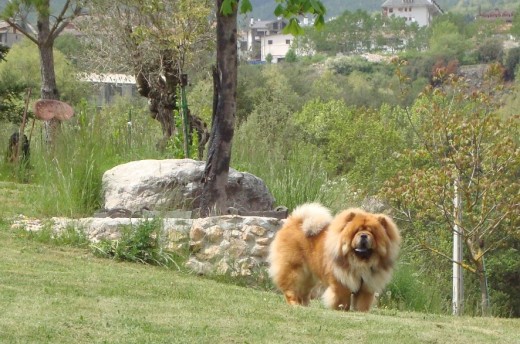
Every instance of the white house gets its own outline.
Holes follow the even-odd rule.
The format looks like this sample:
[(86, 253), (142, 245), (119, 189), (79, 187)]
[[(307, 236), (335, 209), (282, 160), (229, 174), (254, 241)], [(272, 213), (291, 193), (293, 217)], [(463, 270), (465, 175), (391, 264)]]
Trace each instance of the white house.
[(10, 26), (7, 22), (0, 20), (0, 44), (10, 47), (15, 43), (19, 42), (24, 36), (21, 32), (14, 28)]
[(265, 21), (251, 19), (246, 37), (247, 37), (247, 41), (246, 45), (241, 44), (241, 48), (246, 50), (248, 57), (249, 61), (258, 61), (263, 60), (261, 57), (261, 42), (263, 37), (281, 34), (282, 29), (287, 25), (287, 21), (281, 18), (275, 20)]
[(116, 96), (125, 97), (133, 97), (137, 95), (137, 88), (135, 78), (134, 76), (122, 74), (111, 74), (83, 73), (80, 77), (81, 81), (87, 82), (94, 86), (98, 92), (97, 93), (93, 100), (99, 108), (111, 103)]
[(272, 63), (276, 63), (281, 61), (285, 59), (285, 56), (291, 47), (295, 36), (288, 34), (277, 34), (273, 35), (261, 37), (261, 61), (266, 61), (268, 55), (271, 54), (272, 58)]
[(393, 16), (405, 18), (408, 23), (416, 23), (420, 26), (429, 26), (434, 16), (445, 13), (434, 0), (386, 0), (382, 5), (383, 16)]

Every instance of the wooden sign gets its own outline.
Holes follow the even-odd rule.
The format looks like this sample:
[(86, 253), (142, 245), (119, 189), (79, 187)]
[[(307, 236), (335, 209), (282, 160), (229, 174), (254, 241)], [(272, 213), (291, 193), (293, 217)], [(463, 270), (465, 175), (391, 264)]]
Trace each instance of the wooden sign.
[(58, 100), (48, 99), (39, 99), (34, 105), (34, 112), (37, 118), (45, 121), (50, 119), (55, 118), (61, 121), (68, 120), (74, 115), (74, 111), (72, 107), (68, 104), (64, 102)]

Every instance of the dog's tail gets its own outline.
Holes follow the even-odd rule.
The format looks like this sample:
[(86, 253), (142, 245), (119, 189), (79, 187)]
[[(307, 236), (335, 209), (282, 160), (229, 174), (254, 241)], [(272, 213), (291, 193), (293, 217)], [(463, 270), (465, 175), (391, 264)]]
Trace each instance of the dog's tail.
[(297, 207), (291, 214), (291, 219), (297, 221), (301, 221), (302, 223), (301, 227), (304, 232), (306, 236), (311, 236), (316, 235), (319, 233), (329, 225), (333, 218), (330, 210), (326, 208), (322, 205), (318, 203), (307, 203)]

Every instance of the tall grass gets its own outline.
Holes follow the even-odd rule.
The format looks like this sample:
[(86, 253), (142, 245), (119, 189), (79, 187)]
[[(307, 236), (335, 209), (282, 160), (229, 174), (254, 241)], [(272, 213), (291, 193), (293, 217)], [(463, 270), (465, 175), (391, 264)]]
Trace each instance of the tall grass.
[[(155, 147), (155, 143), (160, 134), (160, 125), (150, 118), (143, 103), (130, 103), (126, 100), (122, 99), (113, 105), (99, 111), (85, 103), (75, 106), (76, 114), (70, 121), (63, 122), (51, 148), (44, 142), (43, 124), (37, 120), (32, 131), (27, 130), (26, 134), (31, 137), (31, 158), (28, 166), (22, 171), (15, 166), (4, 163), (0, 169), (0, 179), (22, 181), (39, 186), (28, 197), (27, 201), (37, 214), (44, 216), (62, 216), (75, 217), (89, 215), (101, 207), (101, 182), (103, 173), (115, 165), (137, 159), (166, 157), (166, 153), (159, 153)], [(132, 127), (128, 125), (130, 112), (132, 112)], [(4, 131), (3, 135), (10, 134)]]
[(249, 172), (261, 178), (266, 184), (276, 200), (276, 204), (285, 206), (292, 209), (303, 203), (317, 201), (336, 210), (342, 209), (355, 201), (355, 195), (350, 189), (348, 182), (343, 178), (331, 178), (324, 167), (324, 161), (317, 153), (313, 147), (303, 142), (297, 142), (293, 144), (269, 141), (250, 132), (251, 128), (245, 126), (238, 129), (234, 141), (232, 163), (233, 167), (239, 170)]

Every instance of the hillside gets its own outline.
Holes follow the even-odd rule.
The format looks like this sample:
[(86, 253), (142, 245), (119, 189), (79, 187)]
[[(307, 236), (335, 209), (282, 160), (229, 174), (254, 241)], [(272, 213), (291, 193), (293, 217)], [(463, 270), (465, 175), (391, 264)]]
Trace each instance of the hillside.
[[(452, 11), (465, 14), (474, 14), (478, 12), (479, 7), (484, 11), (499, 7), (500, 9), (515, 10), (519, 7), (517, 0), (503, 0), (499, 1), (493, 0), (435, 0), (445, 11)], [(331, 17), (338, 16), (346, 10), (353, 11), (360, 10), (364, 10), (368, 12), (379, 12), (382, 4), (385, 0), (367, 0), (363, 1), (353, 0), (322, 0), (327, 9), (327, 17)], [(269, 19), (275, 18), (273, 12), (276, 5), (275, 0), (251, 0), (253, 7), (252, 18)], [(51, 7), (55, 9), (60, 9), (67, 0), (51, 0)], [(8, 0), (0, 0), (0, 9), (4, 7)]]
[[(493, 0), (435, 0), (444, 11), (453, 11), (465, 14), (474, 14), (478, 12), (479, 5), (483, 11), (492, 9), (496, 7), (503, 9), (513, 10), (519, 7), (517, 0), (503, 0), (498, 2)], [(385, 0), (367, 0), (363, 1), (351, 0), (322, 0), (327, 9), (327, 17), (333, 17), (341, 14), (346, 10), (353, 11), (360, 10), (364, 10), (368, 12), (379, 12)], [(253, 7), (253, 17), (263, 19), (274, 18), (273, 12), (276, 5), (275, 0), (251, 0)]]

